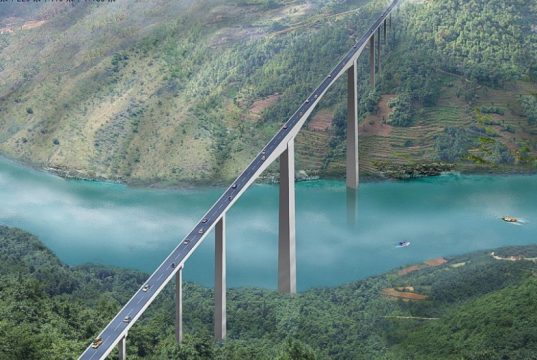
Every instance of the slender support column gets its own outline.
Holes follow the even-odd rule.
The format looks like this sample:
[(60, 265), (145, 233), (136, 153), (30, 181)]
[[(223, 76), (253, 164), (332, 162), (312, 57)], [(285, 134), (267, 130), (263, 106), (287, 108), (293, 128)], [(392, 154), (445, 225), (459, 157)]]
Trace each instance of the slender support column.
[(182, 313), (182, 273), (183, 269), (182, 264), (175, 276), (176, 282), (175, 295), (176, 315), (175, 322), (176, 322), (175, 326), (175, 330), (176, 342), (181, 343), (183, 339)]
[(389, 28), (391, 32), (392, 29), (392, 15), (390, 12), (389, 19)]
[(381, 47), (381, 30), (379, 26), (377, 36), (377, 50), (378, 66), (378, 70), (379, 74), (381, 73), (382, 69)]
[(223, 340), (226, 336), (226, 251), (225, 228), (225, 216), (223, 216), (216, 225), (215, 230), (215, 306), (214, 331), (216, 340)]
[(117, 346), (118, 348), (118, 356), (119, 360), (126, 360), (126, 336), (119, 341), (119, 342)]
[(370, 52), (369, 54), (370, 74), (370, 83), (371, 87), (375, 88), (375, 35), (373, 34), (370, 39), (369, 42), (369, 48)]
[(383, 26), (384, 43), (386, 46), (387, 42), (387, 19), (384, 19)]
[(296, 256), (295, 211), (295, 179), (294, 148), (294, 139), (287, 144), (287, 148), (280, 157), (280, 183), (279, 206), (279, 244), (278, 267), (278, 288), (280, 292), (293, 294), (296, 293)]
[(357, 84), (357, 61), (355, 60), (354, 65), (347, 71), (348, 83), (348, 88), (347, 92), (348, 96), (347, 133), (347, 153), (346, 176), (347, 188), (357, 189), (359, 182), (359, 169), (358, 146), (358, 107)]

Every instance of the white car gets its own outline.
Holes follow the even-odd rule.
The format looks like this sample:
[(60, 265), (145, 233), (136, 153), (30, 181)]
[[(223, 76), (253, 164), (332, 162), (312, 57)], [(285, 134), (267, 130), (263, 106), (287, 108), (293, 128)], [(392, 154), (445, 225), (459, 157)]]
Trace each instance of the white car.
[(103, 341), (101, 337), (98, 337), (92, 342), (91, 347), (95, 349), (99, 347), (102, 343)]

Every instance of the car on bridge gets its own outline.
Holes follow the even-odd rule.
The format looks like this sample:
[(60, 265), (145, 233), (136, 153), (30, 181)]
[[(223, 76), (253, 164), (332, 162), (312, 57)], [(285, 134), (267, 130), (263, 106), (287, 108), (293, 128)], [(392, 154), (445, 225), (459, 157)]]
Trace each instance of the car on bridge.
[(123, 320), (123, 322), (128, 323), (132, 320), (131, 316), (128, 316), (127, 314)]
[(142, 289), (143, 292), (147, 292), (149, 288), (149, 285), (147, 284), (145, 284)]
[(99, 347), (102, 344), (103, 340), (101, 337), (96, 337), (98, 338), (95, 338), (91, 345), (91, 347), (95, 349)]

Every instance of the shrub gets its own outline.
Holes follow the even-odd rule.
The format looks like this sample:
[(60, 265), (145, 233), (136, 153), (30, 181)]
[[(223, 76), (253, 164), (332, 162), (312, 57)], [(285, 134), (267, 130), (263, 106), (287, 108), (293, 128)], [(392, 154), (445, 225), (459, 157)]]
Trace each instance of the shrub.
[(505, 110), (503, 108), (495, 106), (481, 106), (480, 109), (481, 113), (488, 114), (496, 114), (501, 115), (503, 116), (505, 114)]
[(389, 102), (389, 107), (393, 109), (393, 110), (388, 119), (388, 123), (395, 126), (399, 126), (406, 127), (411, 125), (413, 120), (414, 112), (410, 95), (407, 93), (403, 93)]
[(446, 128), (443, 134), (436, 137), (435, 142), (435, 149), (438, 159), (444, 161), (455, 161), (460, 159), (465, 154), (472, 143), (467, 131), (461, 128)]
[(521, 96), (520, 101), (522, 107), (523, 115), (527, 117), (529, 126), (530, 125), (534, 125), (537, 121), (537, 97), (528, 95), (524, 96)]
[(493, 157), (494, 161), (499, 164), (513, 164), (514, 162), (514, 158), (513, 156), (507, 147), (507, 146), (502, 143), (498, 142), (497, 142), (494, 148)]

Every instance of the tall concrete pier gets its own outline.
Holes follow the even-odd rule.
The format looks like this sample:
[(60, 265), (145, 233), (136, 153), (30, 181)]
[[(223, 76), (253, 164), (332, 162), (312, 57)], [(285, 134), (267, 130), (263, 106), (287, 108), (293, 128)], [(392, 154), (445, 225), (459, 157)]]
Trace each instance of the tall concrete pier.
[(183, 339), (182, 313), (182, 265), (178, 270), (175, 275), (175, 282), (176, 280), (175, 289), (175, 304), (176, 308), (175, 315), (175, 335), (177, 343), (181, 343)]
[(287, 148), (280, 156), (280, 181), (279, 204), (279, 235), (278, 258), (278, 288), (280, 292), (293, 294), (296, 293), (296, 250), (295, 217), (295, 180), (294, 139), (287, 144)]
[(358, 107), (357, 84), (357, 61), (355, 61), (353, 65), (347, 71), (347, 138), (346, 171), (346, 183), (348, 188), (357, 189), (359, 182), (359, 169), (358, 146)]
[(225, 215), (217, 222), (215, 229), (215, 301), (214, 328), (215, 338), (218, 340), (223, 340), (226, 336), (226, 250), (225, 227)]
[(376, 35), (372, 34), (370, 39), (369, 40), (369, 55), (370, 75), (370, 86), (374, 89), (376, 84), (375, 81), (375, 36)]

